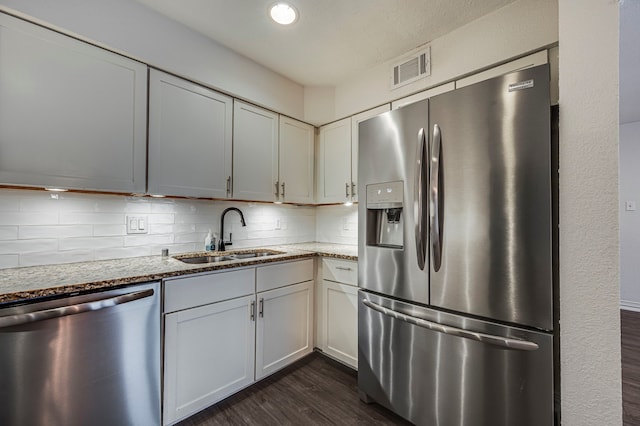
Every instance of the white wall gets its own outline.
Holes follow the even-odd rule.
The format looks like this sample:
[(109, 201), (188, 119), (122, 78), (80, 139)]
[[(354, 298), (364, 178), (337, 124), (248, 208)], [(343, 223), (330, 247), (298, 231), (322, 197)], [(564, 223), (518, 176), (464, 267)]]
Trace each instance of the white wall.
[(0, 10), (9, 10), (58, 27), (65, 32), (70, 32), (133, 57), (149, 64), (188, 78), (298, 119), (304, 119), (304, 91), (303, 87), (258, 64), (132, 0), (0, 0)]
[[(170, 248), (170, 254), (204, 250), (204, 239), (209, 229), (215, 232), (219, 231), (220, 216), (223, 209), (230, 206), (239, 207), (243, 212), (248, 226), (242, 227), (235, 211), (225, 216), (225, 234), (233, 233), (233, 248), (238, 248), (315, 241), (315, 208), (284, 205), (196, 200), (143, 198), (130, 196), (65, 193), (59, 194), (57, 199), (52, 198), (52, 194), (43, 191), (0, 189), (0, 268), (110, 259), (160, 254), (162, 248)], [(126, 235), (126, 215), (146, 215), (149, 223), (149, 235)], [(280, 220), (281, 229), (275, 230), (276, 219)]]
[[(620, 130), (620, 211), (620, 288), (621, 306), (625, 308), (640, 311), (640, 263), (639, 259), (640, 247), (640, 121), (621, 125)], [(625, 201), (634, 201), (638, 210), (634, 211), (625, 211)]]
[(556, 43), (558, 39), (558, 27), (557, 0), (519, 0), (430, 42), (431, 48), (431, 76), (395, 90), (390, 90), (390, 62), (373, 68), (336, 87), (335, 98), (334, 119), (350, 115), (443, 83), (459, 77), (523, 55)]
[[(562, 424), (569, 426), (622, 425), (619, 300), (618, 173), (618, 2), (608, 0), (559, 0), (560, 174), (559, 199), (561, 355)], [(598, 52), (597, 60), (593, 60), (592, 52)]]

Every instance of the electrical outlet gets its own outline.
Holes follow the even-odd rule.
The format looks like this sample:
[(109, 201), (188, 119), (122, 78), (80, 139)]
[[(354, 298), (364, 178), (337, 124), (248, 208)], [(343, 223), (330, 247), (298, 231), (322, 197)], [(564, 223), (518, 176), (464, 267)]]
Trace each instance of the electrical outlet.
[(148, 234), (148, 216), (126, 216), (126, 224), (127, 234)]
[(630, 201), (625, 201), (625, 210), (628, 211), (636, 211), (636, 202), (634, 201), (632, 201), (628, 200)]
[(343, 230), (349, 230), (349, 225), (348, 220), (347, 218), (343, 218)]
[(279, 218), (275, 220), (275, 230), (281, 230), (281, 221)]

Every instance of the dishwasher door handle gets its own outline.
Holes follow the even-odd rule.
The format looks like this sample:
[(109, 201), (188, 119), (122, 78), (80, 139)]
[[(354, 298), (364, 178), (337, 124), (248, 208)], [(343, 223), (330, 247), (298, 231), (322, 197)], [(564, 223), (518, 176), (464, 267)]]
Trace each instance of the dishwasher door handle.
[(88, 302), (76, 304), (38, 311), (10, 316), (0, 317), (0, 329), (4, 328), (17, 326), (65, 316), (74, 315), (86, 312), (95, 311), (116, 306), (122, 304), (149, 297), (155, 293), (153, 289), (144, 290), (121, 295), (113, 296)]

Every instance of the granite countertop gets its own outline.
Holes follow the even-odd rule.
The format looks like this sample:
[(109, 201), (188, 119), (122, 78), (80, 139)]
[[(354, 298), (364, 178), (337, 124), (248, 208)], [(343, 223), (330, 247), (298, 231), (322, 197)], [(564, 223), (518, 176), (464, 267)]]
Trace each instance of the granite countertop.
[[(258, 247), (252, 249), (234, 250), (226, 253), (239, 253), (262, 249), (277, 251), (282, 253), (266, 257), (218, 262), (211, 264), (187, 264), (172, 257), (150, 256), (123, 259), (4, 269), (0, 272), (0, 306), (37, 298), (76, 293), (81, 291), (105, 289), (126, 285), (158, 280), (169, 277), (248, 266), (313, 257), (319, 255), (357, 261), (357, 246), (321, 243), (303, 243), (278, 246)], [(179, 257), (205, 255), (212, 255), (211, 251), (175, 255)]]

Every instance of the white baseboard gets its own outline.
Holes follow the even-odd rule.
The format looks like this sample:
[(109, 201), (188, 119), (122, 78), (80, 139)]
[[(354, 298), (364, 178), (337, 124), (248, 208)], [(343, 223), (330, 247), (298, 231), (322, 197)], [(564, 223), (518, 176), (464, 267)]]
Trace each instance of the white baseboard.
[(640, 312), (640, 302), (624, 300), (621, 300), (620, 305), (621, 309), (633, 311)]

